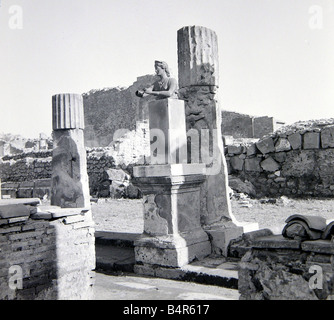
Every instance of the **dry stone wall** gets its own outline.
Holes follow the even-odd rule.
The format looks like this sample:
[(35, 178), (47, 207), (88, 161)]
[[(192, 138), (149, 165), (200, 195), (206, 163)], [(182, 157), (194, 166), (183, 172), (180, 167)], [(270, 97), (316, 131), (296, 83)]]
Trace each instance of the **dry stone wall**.
[(329, 120), (299, 122), (291, 126), (287, 126), (278, 130), (273, 134), (266, 136), (254, 143), (246, 144), (241, 143), (228, 146), (225, 149), (229, 173), (233, 177), (238, 177), (241, 181), (251, 183), (255, 191), (255, 196), (259, 197), (264, 196), (299, 196), (334, 197), (334, 119), (327, 119)]
[[(259, 140), (249, 139), (236, 140), (225, 139), (225, 155), (228, 167), (230, 187), (234, 190), (250, 194), (255, 197), (277, 197), (283, 195), (301, 197), (309, 196), (322, 197), (334, 197), (334, 119), (327, 120), (302, 122), (280, 128), (274, 134), (268, 135)], [(147, 122), (137, 122), (135, 130), (129, 130), (109, 147), (101, 148), (87, 148), (87, 167), (91, 194), (96, 195), (104, 178), (106, 170), (113, 168), (119, 168), (131, 175), (133, 166), (137, 164), (144, 164), (149, 151), (149, 143), (147, 139)], [(49, 195), (48, 180), (51, 176), (51, 169), (52, 151), (43, 151), (45, 152), (28, 153), (2, 157), (0, 161), (0, 177), (3, 182), (11, 182), (12, 184), (6, 184), (7, 192), (2, 194), (12, 194), (21, 197), (42, 197), (45, 193)]]

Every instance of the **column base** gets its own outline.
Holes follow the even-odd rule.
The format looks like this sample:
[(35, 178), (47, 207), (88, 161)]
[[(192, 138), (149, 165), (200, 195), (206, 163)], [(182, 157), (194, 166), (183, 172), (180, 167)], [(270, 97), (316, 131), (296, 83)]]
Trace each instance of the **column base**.
[(211, 246), (208, 235), (202, 230), (198, 230), (191, 233), (183, 233), (171, 235), (164, 235), (152, 237), (143, 235), (143, 237), (135, 242), (135, 259), (137, 264), (142, 264), (154, 266), (175, 267), (173, 268), (181, 267), (197, 259), (201, 259), (211, 254)]

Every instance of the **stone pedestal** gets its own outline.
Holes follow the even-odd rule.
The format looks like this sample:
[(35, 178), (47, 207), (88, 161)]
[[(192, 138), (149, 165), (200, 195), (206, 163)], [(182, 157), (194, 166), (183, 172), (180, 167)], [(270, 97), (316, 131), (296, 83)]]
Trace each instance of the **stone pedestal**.
[[(156, 265), (164, 267), (180, 267), (194, 260), (203, 258), (211, 253), (211, 245), (208, 236), (203, 230), (200, 223), (200, 186), (206, 177), (201, 173), (206, 168), (202, 165), (183, 164), (185, 165), (169, 164), (141, 167), (135, 167), (133, 183), (139, 187), (143, 193), (144, 223), (144, 232), (142, 238), (136, 241), (135, 246), (135, 255), (137, 264), (151, 265)], [(181, 174), (182, 172), (192, 174)]]
[(149, 116), (149, 123), (151, 146), (151, 156), (149, 160), (150, 164), (187, 163), (187, 143), (185, 119), (184, 105), (184, 101), (175, 99), (162, 99), (152, 101), (148, 104)]
[(151, 152), (150, 165), (134, 167), (132, 183), (139, 187), (143, 194), (144, 228), (144, 232), (141, 238), (135, 242), (135, 257), (137, 266), (143, 266), (150, 269), (154, 266), (167, 267), (181, 267), (196, 259), (201, 259), (211, 253), (211, 245), (207, 233), (202, 229), (200, 221), (200, 187), (205, 179), (205, 164), (187, 164), (186, 150), (187, 146), (187, 139), (185, 125), (184, 102), (174, 99), (163, 99), (149, 102), (149, 118), (151, 145)]
[(84, 124), (82, 95), (77, 94), (59, 94), (52, 97), (53, 119), (53, 146), (52, 169), (52, 179), (51, 204), (65, 208), (77, 208), (90, 206), (90, 200), (86, 156), (86, 151), (84, 145), (84, 137), (83, 132)]

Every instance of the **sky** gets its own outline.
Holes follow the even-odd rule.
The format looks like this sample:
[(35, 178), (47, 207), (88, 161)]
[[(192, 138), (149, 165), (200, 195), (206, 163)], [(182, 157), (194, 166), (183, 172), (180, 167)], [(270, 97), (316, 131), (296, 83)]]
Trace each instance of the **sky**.
[(0, 0), (0, 132), (22, 135), (27, 138), (37, 138), (40, 132), (52, 135), (52, 95), (60, 93), (84, 93), (94, 89), (101, 89), (106, 87), (129, 86), (140, 76), (154, 73), (154, 60), (164, 60), (169, 64), (173, 76), (177, 78), (177, 30), (185, 26), (199, 25), (215, 30), (218, 38), (219, 58), (219, 101), (222, 109), (258, 116), (271, 116), (288, 124), (302, 120), (334, 118), (334, 0), (114, 0)]

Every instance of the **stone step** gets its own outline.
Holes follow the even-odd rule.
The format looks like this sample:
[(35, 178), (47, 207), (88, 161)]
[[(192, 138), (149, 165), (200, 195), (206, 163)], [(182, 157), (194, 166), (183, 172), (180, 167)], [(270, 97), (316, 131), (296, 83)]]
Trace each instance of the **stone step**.
[(109, 245), (117, 247), (126, 247), (133, 248), (134, 246), (134, 241), (140, 238), (141, 234), (137, 233), (121, 233), (117, 232), (101, 231), (95, 231), (95, 243), (101, 245)]
[(238, 263), (241, 259), (231, 258), (227, 258), (215, 255), (211, 255), (199, 261), (195, 261), (187, 265), (180, 268), (166, 268), (158, 266), (151, 266), (135, 264), (134, 242), (141, 234), (131, 234), (111, 232), (101, 232), (97, 231), (95, 237), (96, 263), (96, 270), (108, 273), (114, 273), (121, 272), (134, 273), (140, 275), (173, 280), (184, 281), (217, 286), (234, 289), (238, 289)]

